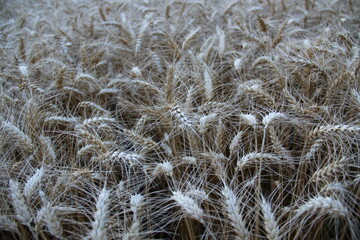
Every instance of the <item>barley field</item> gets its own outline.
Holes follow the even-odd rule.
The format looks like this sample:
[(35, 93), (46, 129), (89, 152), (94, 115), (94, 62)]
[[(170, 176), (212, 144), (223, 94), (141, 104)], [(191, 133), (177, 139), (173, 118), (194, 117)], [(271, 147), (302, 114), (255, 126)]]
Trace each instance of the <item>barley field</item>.
[(101, 240), (110, 239), (138, 240), (142, 239), (211, 240), (280, 240), (284, 239), (335, 240), (360, 239), (360, 52), (360, 0), (200, 0), (194, 1), (174, 0), (0, 0), (0, 239), (71, 239)]

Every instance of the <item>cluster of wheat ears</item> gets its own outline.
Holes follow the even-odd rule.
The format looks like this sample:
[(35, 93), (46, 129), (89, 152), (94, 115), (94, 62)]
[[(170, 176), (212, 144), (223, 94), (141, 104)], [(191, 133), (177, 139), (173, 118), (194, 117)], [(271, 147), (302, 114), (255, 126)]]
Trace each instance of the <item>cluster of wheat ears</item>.
[(232, 1), (210, 0), (187, 1), (145, 0), (96, 0), (88, 1), (34, 0), (20, 1), (1, 0), (0, 45), (0, 234), (2, 239), (190, 239), (360, 239), (360, 161), (360, 84), (359, 80), (360, 2), (348, 0), (331, 1), (321, 0), (290, 1), (280, 0), (246, 0)]

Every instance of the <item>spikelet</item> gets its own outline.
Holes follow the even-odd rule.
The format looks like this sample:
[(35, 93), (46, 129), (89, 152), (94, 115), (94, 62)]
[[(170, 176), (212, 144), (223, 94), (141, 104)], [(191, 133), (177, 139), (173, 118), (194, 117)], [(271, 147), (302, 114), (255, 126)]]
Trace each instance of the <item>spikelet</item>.
[(250, 239), (250, 235), (244, 221), (244, 216), (242, 215), (242, 211), (239, 205), (239, 201), (234, 193), (229, 187), (225, 186), (222, 190), (221, 193), (224, 199), (224, 204), (223, 206), (227, 217), (229, 218), (231, 226), (232, 226), (235, 232), (237, 237), (242, 240), (248, 240)]
[(89, 101), (83, 101), (78, 104), (79, 107), (83, 107), (83, 108), (87, 107), (97, 111), (101, 113), (103, 113), (107, 115), (110, 115), (110, 112), (109, 112), (105, 109), (99, 105), (93, 102)]
[(136, 66), (137, 67), (133, 67), (131, 70), (130, 75), (135, 78), (140, 78), (141, 76), (141, 72), (140, 68)]
[(243, 63), (243, 59), (239, 58), (237, 58), (236, 60), (235, 58), (233, 65), (234, 65), (234, 69), (237, 71), (239, 71), (241, 68)]
[(18, 48), (18, 52), (20, 59), (24, 60), (25, 61), (27, 57), (26, 54), (26, 46), (24, 40), (24, 38), (20, 37), (19, 40)]
[(17, 127), (11, 123), (5, 120), (1, 117), (0, 118), (0, 130), (3, 132), (4, 136), (8, 136), (11, 141), (17, 144), (17, 146), (26, 151), (30, 151), (33, 148), (32, 143), (32, 142), (29, 136), (27, 135)]
[(256, 124), (258, 124), (255, 116), (251, 114), (241, 114), (240, 117), (244, 120), (246, 124), (254, 128), (258, 125)]
[(325, 134), (334, 132), (337, 133), (349, 133), (356, 132), (360, 131), (360, 127), (356, 126), (346, 125), (324, 125), (326, 126), (321, 126), (317, 127), (309, 133), (309, 137), (310, 139), (314, 139), (318, 137), (319, 135), (320, 137), (323, 136)]
[(96, 151), (97, 146), (93, 144), (90, 144), (86, 145), (77, 151), (77, 157), (80, 157), (88, 154), (95, 153)]
[(218, 49), (219, 55), (221, 58), (224, 56), (226, 45), (226, 36), (223, 30), (219, 28), (216, 29), (219, 40), (219, 45)]
[(271, 96), (260, 87), (260, 85), (256, 84), (254, 84), (245, 90), (253, 96), (257, 98), (261, 99), (267, 104), (271, 106), (273, 106), (275, 105), (275, 101), (272, 96)]
[(197, 199), (201, 201), (205, 200), (209, 200), (209, 197), (207, 193), (202, 189), (197, 188), (191, 185), (190, 186), (190, 190), (189, 188), (186, 192), (186, 196), (187, 195), (192, 198)]
[(14, 233), (18, 233), (17, 224), (16, 222), (7, 216), (3, 215), (0, 215), (0, 230), (5, 231), (13, 232)]
[(356, 76), (356, 74), (360, 66), (360, 49), (357, 47), (353, 47), (353, 53), (354, 51), (353, 57), (350, 63), (349, 64), (349, 68), (348, 66), (349, 72), (350, 72), (352, 76)]
[(41, 135), (39, 139), (41, 144), (43, 156), (45, 163), (50, 163), (56, 160), (56, 154), (53, 143), (52, 142), (50, 138), (46, 137)]
[(252, 164), (260, 162), (261, 159), (266, 159), (276, 163), (281, 163), (281, 159), (275, 155), (266, 153), (260, 153), (252, 152), (247, 154), (240, 159), (238, 160), (237, 165), (238, 168), (241, 169), (250, 164)]
[(158, 144), (149, 138), (147, 138), (131, 130), (125, 129), (123, 129), (124, 134), (131, 139), (137, 144), (148, 149), (149, 150), (154, 150), (161, 151), (161, 150)]
[(306, 154), (305, 157), (305, 161), (307, 162), (313, 158), (315, 154), (319, 151), (320, 148), (323, 144), (325, 140), (324, 138), (320, 138), (316, 139), (314, 143), (311, 146), (309, 150)]
[(277, 222), (275, 218), (275, 215), (272, 210), (271, 205), (270, 203), (263, 198), (262, 199), (260, 203), (262, 212), (263, 213), (264, 225), (268, 239), (271, 240), (280, 240), (280, 230)]
[[(131, 195), (130, 200), (130, 207), (132, 211), (134, 214), (134, 219), (138, 218), (139, 216), (140, 211), (142, 208), (144, 204), (144, 196), (143, 196), (140, 194), (134, 194), (136, 195)], [(135, 219), (134, 221), (136, 221)]]
[(25, 79), (29, 78), (29, 73), (28, 68), (25, 64), (21, 64), (20, 66), (19, 64), (19, 71), (21, 74)]
[(123, 239), (132, 240), (140, 239), (140, 230), (141, 228), (139, 216), (143, 207), (144, 207), (144, 196), (140, 194), (135, 194), (130, 196), (130, 209), (132, 210), (133, 214), (133, 220), (131, 225), (127, 232), (124, 236)]
[(168, 161), (162, 163), (158, 163), (154, 171), (153, 175), (155, 176), (160, 175), (173, 176), (173, 164)]
[(317, 196), (315, 197), (310, 199), (302, 205), (296, 210), (296, 214), (295, 218), (305, 213), (308, 213), (309, 215), (320, 214), (327, 214), (332, 217), (343, 218), (347, 217), (349, 214), (349, 212), (347, 208), (341, 201), (334, 199), (330, 197), (325, 197)]
[(213, 81), (208, 69), (206, 67), (204, 70), (204, 84), (206, 100), (210, 102), (213, 97)]
[(343, 184), (339, 182), (331, 182), (322, 187), (320, 191), (320, 192), (322, 196), (329, 197), (334, 197), (336, 196), (342, 198), (343, 200), (347, 191), (345, 187), (344, 184)]
[(182, 49), (187, 49), (189, 46), (191, 41), (194, 40), (199, 33), (201, 29), (202, 28), (198, 27), (197, 28), (193, 30), (190, 32), (189, 33), (185, 38), (182, 44)]
[(193, 122), (181, 111), (179, 107), (175, 106), (170, 109), (170, 113), (180, 124), (180, 128), (188, 128), (192, 129), (193, 127)]
[(150, 83), (142, 80), (136, 79), (135, 79), (131, 81), (131, 84), (134, 85), (139, 85), (141, 88), (146, 89), (152, 90), (154, 92), (158, 94), (162, 93), (162, 91), (153, 84)]
[(62, 89), (63, 91), (73, 95), (77, 95), (77, 96), (81, 97), (85, 95), (85, 93), (78, 89), (74, 87), (66, 86), (65, 85)]
[(130, 227), (127, 233), (124, 235), (123, 240), (136, 240), (140, 239), (140, 222), (138, 221), (134, 221)]
[(16, 219), (22, 224), (30, 227), (30, 225), (32, 221), (32, 216), (25, 201), (23, 193), (21, 191), (19, 184), (16, 180), (10, 179), (9, 184), (9, 188), (11, 196), (12, 202), (13, 207), (16, 214)]
[(150, 22), (145, 21), (142, 25), (140, 29), (136, 40), (135, 47), (135, 55), (136, 55), (141, 51), (143, 40), (144, 34), (148, 27), (150, 23)]
[(272, 124), (273, 121), (281, 119), (285, 119), (287, 118), (285, 114), (284, 113), (272, 112), (270, 113), (263, 117), (263, 118), (262, 122), (266, 129), (270, 124)]
[(45, 123), (54, 124), (71, 125), (76, 124), (78, 122), (76, 118), (71, 117), (55, 116), (52, 116), (45, 118)]
[(143, 129), (147, 120), (148, 120), (148, 115), (145, 114), (141, 116), (138, 120), (136, 124), (133, 129), (134, 129), (135, 132), (140, 133), (141, 133), (141, 132)]
[(167, 103), (172, 104), (174, 100), (174, 90), (176, 86), (175, 85), (175, 68), (173, 65), (169, 65), (167, 68), (166, 76), (165, 89), (165, 96)]
[(277, 154), (282, 155), (287, 159), (291, 159), (291, 156), (289, 155), (289, 151), (283, 146), (274, 128), (275, 127), (270, 126), (268, 129), (270, 134), (269, 133), (272, 144), (274, 150)]
[(82, 126), (77, 126), (76, 132), (82, 139), (83, 140), (90, 142), (92, 144), (96, 145), (103, 153), (107, 153), (108, 152), (108, 148), (104, 143), (97, 135), (93, 134), (86, 130), (82, 128), (80, 127)]
[(197, 160), (195, 157), (189, 156), (185, 156), (181, 158), (182, 162), (188, 164), (192, 164), (190, 165), (195, 164), (196, 164)]
[(162, 66), (161, 60), (159, 56), (159, 55), (154, 52), (152, 52), (151, 56), (156, 65), (157, 69), (159, 73), (163, 73), (164, 71), (163, 67)]
[(114, 95), (120, 92), (120, 89), (114, 88), (104, 88), (100, 90), (97, 95), (99, 96), (106, 95)]
[[(56, 89), (62, 89), (64, 87), (65, 77), (66, 67), (62, 66), (62, 68), (61, 66), (57, 73), (57, 77), (55, 82), (54, 84)], [(66, 46), (65, 45), (64, 48), (66, 52), (67, 50)]]
[(106, 240), (107, 238), (107, 229), (106, 231), (107, 226), (106, 225), (108, 221), (108, 211), (110, 199), (109, 200), (110, 195), (110, 191), (108, 190), (104, 187), (100, 193), (96, 201), (96, 211), (94, 214), (94, 219), (91, 224), (92, 229), (91, 230), (89, 234), (89, 237), (93, 240)]
[(193, 107), (196, 93), (195, 87), (194, 86), (190, 86), (190, 88), (188, 90), (186, 94), (185, 107), (186, 108), (191, 109)]
[(312, 181), (317, 182), (318, 182), (336, 175), (335, 174), (339, 172), (344, 171), (347, 165), (347, 163), (348, 159), (344, 157), (340, 159), (332, 162), (332, 163), (329, 164), (324, 166), (324, 167), (317, 170), (316, 170), (311, 178)]
[(199, 206), (195, 200), (181, 192), (182, 191), (172, 191), (172, 195), (171, 200), (175, 201), (176, 205), (179, 206), (186, 215), (187, 216), (202, 223), (204, 223), (204, 215), (203, 209)]
[(241, 148), (241, 144), (240, 144), (242, 137), (244, 133), (245, 132), (241, 131), (239, 132), (235, 135), (231, 141), (229, 146), (230, 154), (232, 154), (236, 152)]
[[(56, 207), (53, 207), (50, 202), (46, 202), (43, 207), (39, 210), (37, 217), (37, 221), (39, 222), (43, 221), (48, 229), (49, 233), (56, 237), (61, 239), (62, 237), (63, 229), (60, 220), (57, 216)], [(39, 195), (44, 196), (44, 194), (41, 190)]]
[(25, 195), (26, 199), (30, 199), (32, 195), (35, 191), (36, 187), (38, 186), (41, 181), (41, 179), (44, 173), (44, 169), (42, 168), (38, 169), (37, 169), (33, 176), (30, 177), (27, 181), (24, 188), (24, 197)]
[(116, 122), (116, 119), (107, 117), (92, 117), (94, 118), (89, 118), (84, 120), (82, 124), (82, 127), (86, 127), (92, 125), (99, 125), (103, 123), (109, 122), (112, 123)]
[(211, 125), (213, 123), (217, 120), (217, 115), (216, 113), (213, 113), (206, 115), (200, 118), (199, 121), (199, 131), (201, 134), (205, 134), (206, 133), (208, 129)]
[(139, 165), (140, 165), (140, 160), (142, 157), (141, 155), (133, 153), (130, 153), (118, 151), (114, 151), (111, 155), (110, 159), (112, 160), (110, 161), (117, 161), (121, 160), (126, 162), (130, 164), (130, 166)]
[(262, 16), (258, 16), (257, 19), (257, 20), (259, 24), (260, 30), (263, 32), (267, 32), (269, 28), (268, 22), (267, 24), (266, 22)]

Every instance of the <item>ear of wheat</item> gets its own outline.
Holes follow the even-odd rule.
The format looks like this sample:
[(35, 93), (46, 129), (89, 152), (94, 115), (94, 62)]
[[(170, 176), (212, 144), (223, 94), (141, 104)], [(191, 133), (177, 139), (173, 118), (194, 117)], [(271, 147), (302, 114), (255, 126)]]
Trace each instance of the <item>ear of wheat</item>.
[(92, 228), (89, 234), (92, 240), (93, 239), (100, 239), (104, 240), (107, 239), (106, 227), (106, 223), (108, 219), (108, 207), (110, 199), (110, 191), (105, 188), (103, 188), (98, 197), (96, 203), (96, 211), (94, 214), (94, 219), (92, 222), (91, 226)]
[(360, 144), (359, 27), (360, 1), (292, 0), (231, 1), (137, 0), (128, 1), (98, 0), (37, 1), (29, 0), (0, 1), (0, 233), (1, 239), (218, 239), (316, 239), (360, 240), (360, 199), (359, 148)]

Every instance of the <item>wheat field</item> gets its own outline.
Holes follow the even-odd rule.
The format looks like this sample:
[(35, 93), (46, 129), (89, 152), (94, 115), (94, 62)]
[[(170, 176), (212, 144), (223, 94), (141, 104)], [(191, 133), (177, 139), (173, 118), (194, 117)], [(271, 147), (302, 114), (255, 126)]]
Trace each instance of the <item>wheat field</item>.
[(76, 239), (97, 240), (114, 239), (135, 240), (139, 239), (268, 240), (294, 239), (335, 240), (360, 239), (360, 120), (360, 0), (240, 0), (236, 1), (206, 0), (189, 1), (181, 0), (0, 0), (0, 17), (0, 233), (1, 239)]

